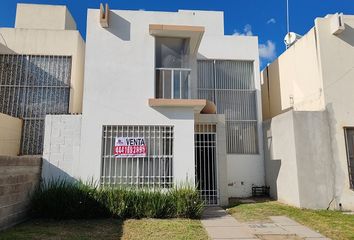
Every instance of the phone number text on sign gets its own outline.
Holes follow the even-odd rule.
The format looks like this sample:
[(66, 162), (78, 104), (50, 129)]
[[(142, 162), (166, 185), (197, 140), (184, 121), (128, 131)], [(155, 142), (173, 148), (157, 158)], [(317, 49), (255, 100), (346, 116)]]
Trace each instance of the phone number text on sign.
[(144, 138), (136, 138), (122, 137), (118, 137), (115, 139), (115, 143), (113, 151), (115, 156), (118, 157), (145, 157), (147, 152), (147, 149)]

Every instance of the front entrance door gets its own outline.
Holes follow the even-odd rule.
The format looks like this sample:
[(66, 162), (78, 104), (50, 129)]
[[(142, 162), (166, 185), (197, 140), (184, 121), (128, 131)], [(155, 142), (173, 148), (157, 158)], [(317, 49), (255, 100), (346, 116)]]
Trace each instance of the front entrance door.
[(219, 204), (218, 184), (217, 177), (216, 141), (216, 124), (197, 124), (195, 127), (195, 181), (198, 189), (205, 204), (210, 206)]

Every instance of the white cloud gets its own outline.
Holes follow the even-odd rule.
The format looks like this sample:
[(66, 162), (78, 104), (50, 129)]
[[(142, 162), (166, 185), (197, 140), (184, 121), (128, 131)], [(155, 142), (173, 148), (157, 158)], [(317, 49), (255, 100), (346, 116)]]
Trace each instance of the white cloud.
[(276, 22), (275, 18), (272, 18), (268, 20), (267, 23), (268, 24), (275, 24)]
[[(271, 61), (275, 59), (276, 55), (276, 46), (274, 42), (270, 40), (268, 40), (264, 43), (259, 44), (259, 54), (261, 63), (263, 63), (265, 61)], [(233, 35), (236, 36), (253, 36), (252, 27), (250, 24), (246, 24), (244, 27), (243, 31), (241, 31), (235, 30)], [(274, 23), (277, 21), (273, 18), (268, 21), (269, 22), (270, 20), (270, 23)]]
[(250, 24), (246, 24), (244, 27), (243, 31), (241, 32), (237, 30), (234, 30), (234, 34), (232, 35), (237, 36), (253, 36), (252, 27)]
[(276, 56), (276, 46), (274, 42), (270, 40), (267, 40), (265, 44), (259, 44), (259, 53), (261, 60), (269, 60), (269, 61), (273, 60)]

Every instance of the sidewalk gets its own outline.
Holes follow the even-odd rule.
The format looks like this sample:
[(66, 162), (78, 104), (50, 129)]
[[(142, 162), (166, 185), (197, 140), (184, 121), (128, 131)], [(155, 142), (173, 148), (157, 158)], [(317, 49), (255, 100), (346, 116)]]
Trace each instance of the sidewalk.
[(272, 223), (241, 223), (231, 216), (223, 209), (219, 207), (212, 207), (206, 209), (203, 214), (202, 223), (208, 234), (211, 239), (216, 240), (226, 239), (233, 240), (241, 239), (246, 240), (256, 239), (269, 240), (329, 240), (329, 239), (318, 233), (284, 216), (271, 217)]

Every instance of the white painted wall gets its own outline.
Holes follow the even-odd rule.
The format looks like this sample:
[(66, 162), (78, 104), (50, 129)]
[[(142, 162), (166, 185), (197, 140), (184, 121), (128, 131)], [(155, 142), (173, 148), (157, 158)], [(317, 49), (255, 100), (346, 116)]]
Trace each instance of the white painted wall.
[(264, 123), (266, 184), (270, 186), (271, 190), (271, 196), (284, 203), (303, 208), (318, 209), (324, 209), (335, 206), (333, 188), (335, 181), (335, 173), (331, 153), (328, 117), (326, 111), (314, 111), (300, 112), (291, 110), (275, 117), (269, 120)]
[(265, 129), (264, 135), (266, 136), (265, 142), (267, 150), (264, 152), (271, 154), (270, 156), (266, 154), (265, 157), (267, 178), (267, 183), (271, 188), (272, 197), (276, 197), (280, 201), (295, 206), (300, 207), (300, 202), (298, 178), (298, 173), (295, 138), (293, 118), (293, 112), (290, 111), (274, 117)]
[(242, 60), (253, 61), (255, 86), (257, 93), (258, 130), (259, 148), (259, 154), (249, 155), (227, 154), (227, 165), (228, 187), (229, 197), (247, 197), (251, 195), (252, 186), (263, 186), (265, 179), (263, 154), (262, 131), (262, 116), (260, 83), (259, 66), (258, 39), (257, 37), (233, 36), (222, 36), (208, 35), (206, 34), (203, 38), (199, 49), (198, 58), (203, 59), (237, 60)]
[[(273, 117), (292, 106), (294, 110), (309, 111), (319, 111), (326, 110), (328, 116), (331, 145), (330, 144), (331, 165), (335, 184), (327, 186), (327, 191), (333, 193), (336, 207), (341, 203), (344, 209), (354, 209), (354, 190), (350, 189), (348, 165), (345, 142), (344, 127), (354, 127), (354, 113), (353, 109), (354, 97), (352, 90), (354, 86), (354, 30), (354, 16), (344, 15), (343, 19), (345, 30), (338, 35), (332, 35), (331, 22), (332, 15), (322, 18), (316, 18), (315, 27), (268, 67), (268, 74), (264, 69), (263, 75), (269, 84), (262, 88), (265, 97), (269, 100), (264, 108), (264, 116)], [(293, 96), (293, 105), (289, 100), (289, 96)], [(324, 166), (318, 165), (325, 171)]]
[(319, 52), (321, 60), (321, 68), (323, 79), (323, 89), (325, 102), (325, 106), (327, 110), (331, 127), (330, 134), (333, 162), (333, 166), (335, 170), (335, 183), (334, 187), (335, 197), (337, 204), (341, 203), (344, 209), (349, 209), (354, 210), (354, 189), (350, 189), (346, 150), (344, 134), (344, 127), (354, 127), (354, 97), (353, 93), (354, 85), (354, 21), (354, 16), (344, 15), (345, 30), (339, 35), (331, 35), (330, 22), (331, 17), (325, 18), (320, 18), (316, 19), (315, 23), (318, 34)]

